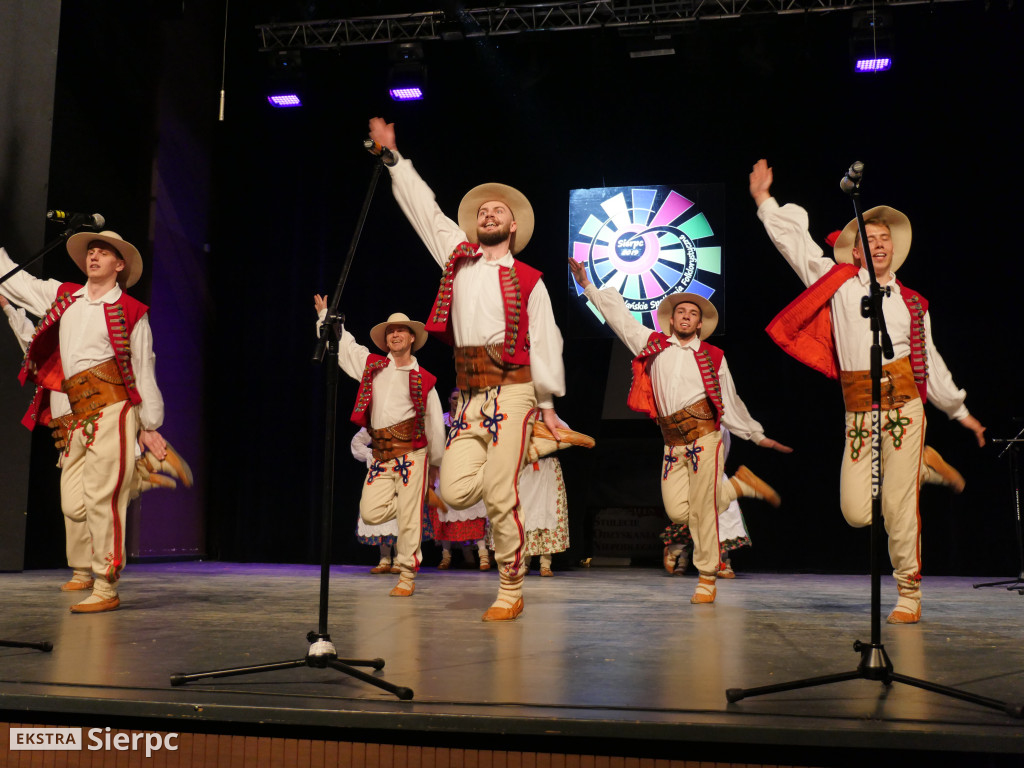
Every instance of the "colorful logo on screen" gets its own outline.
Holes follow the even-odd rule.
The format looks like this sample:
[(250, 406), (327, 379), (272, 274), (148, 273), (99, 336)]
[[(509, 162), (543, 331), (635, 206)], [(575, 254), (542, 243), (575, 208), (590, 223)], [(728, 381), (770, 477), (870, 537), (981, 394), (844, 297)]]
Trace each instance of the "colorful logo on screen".
[[(667, 186), (642, 187), (618, 187), (574, 190), (570, 191), (570, 257), (584, 264), (591, 282), (597, 287), (611, 286), (623, 296), (629, 309), (638, 321), (657, 331), (656, 309), (666, 295), (686, 291), (696, 293), (709, 299), (722, 288), (721, 247), (705, 215), (692, 200)], [(589, 302), (587, 306), (603, 321)], [(721, 309), (720, 296), (714, 303)], [(576, 286), (577, 295), (583, 292)]]

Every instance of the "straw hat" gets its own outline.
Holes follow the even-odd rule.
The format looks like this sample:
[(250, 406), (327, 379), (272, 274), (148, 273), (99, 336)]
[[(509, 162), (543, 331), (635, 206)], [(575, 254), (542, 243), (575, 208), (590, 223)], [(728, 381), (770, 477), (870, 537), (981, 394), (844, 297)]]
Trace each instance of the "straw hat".
[(463, 197), (458, 210), (458, 222), (461, 229), (466, 233), (470, 240), (475, 242), (477, 235), (477, 214), (481, 205), (490, 201), (504, 202), (511, 210), (513, 218), (517, 225), (514, 235), (512, 253), (517, 254), (525, 248), (532, 236), (534, 228), (534, 212), (527, 198), (518, 190), (508, 185), (497, 183), (486, 183), (473, 188)]
[(671, 335), (671, 322), (675, 307), (679, 304), (685, 302), (693, 303), (699, 307), (702, 314), (701, 327), (699, 333), (700, 341), (710, 337), (716, 328), (718, 320), (718, 312), (709, 300), (697, 294), (688, 292), (670, 294), (660, 303), (657, 312), (657, 316), (660, 327), (664, 333)]
[(97, 233), (91, 232), (82, 232), (74, 234), (68, 239), (66, 246), (70, 256), (83, 273), (88, 274), (86, 267), (86, 255), (89, 248), (89, 244), (95, 241), (102, 241), (114, 247), (125, 261), (125, 267), (118, 274), (117, 280), (123, 289), (129, 288), (137, 283), (143, 273), (143, 265), (140, 253), (133, 245), (122, 239), (118, 233), (111, 231), (102, 231)]
[(382, 351), (389, 351), (386, 341), (386, 330), (388, 326), (399, 325), (409, 328), (414, 336), (413, 351), (419, 350), (428, 339), (428, 335), (422, 322), (411, 321), (409, 317), (403, 313), (392, 313), (387, 320), (374, 326), (370, 332), (371, 339)]
[[(907, 216), (896, 209), (884, 205), (872, 208), (861, 214), (865, 221), (874, 218), (884, 221), (889, 227), (893, 245), (892, 271), (896, 272), (906, 259), (911, 245), (912, 235), (911, 225)], [(856, 218), (846, 225), (834, 243), (833, 250), (836, 261), (842, 263), (854, 263), (852, 251), (858, 229)]]

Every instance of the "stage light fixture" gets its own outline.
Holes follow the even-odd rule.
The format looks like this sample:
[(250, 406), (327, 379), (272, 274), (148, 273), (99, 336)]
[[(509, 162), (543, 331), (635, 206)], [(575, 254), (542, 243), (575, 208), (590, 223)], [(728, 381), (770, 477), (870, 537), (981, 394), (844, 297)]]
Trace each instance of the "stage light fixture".
[(303, 106), (303, 88), (304, 78), (302, 68), (301, 52), (297, 50), (276, 51), (268, 60), (269, 70), (267, 93), (267, 101), (273, 108), (294, 108)]
[(851, 65), (854, 73), (875, 73), (887, 71), (893, 66), (893, 41), (892, 20), (890, 12), (876, 10), (855, 14), (853, 18), (850, 42)]
[(298, 93), (280, 93), (278, 94), (272, 94), (267, 96), (267, 101), (272, 107), (279, 108), (285, 108), (302, 107), (302, 101)]
[(389, 56), (393, 62), (389, 71), (388, 86), (390, 97), (395, 101), (406, 101), (421, 100), (425, 98), (426, 90), (426, 69), (423, 63), (423, 49), (419, 43), (400, 43), (389, 48)]

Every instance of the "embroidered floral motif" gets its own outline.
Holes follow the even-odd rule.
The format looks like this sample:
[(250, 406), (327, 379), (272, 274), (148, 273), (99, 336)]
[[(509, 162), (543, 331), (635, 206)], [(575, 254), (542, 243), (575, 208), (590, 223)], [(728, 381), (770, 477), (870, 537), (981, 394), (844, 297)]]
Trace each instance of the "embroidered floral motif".
[(892, 439), (894, 448), (898, 451), (902, 446), (902, 439), (912, 421), (910, 417), (903, 416), (900, 408), (887, 411), (887, 421), (882, 430), (888, 431)]
[(479, 427), (487, 430), (491, 435), (492, 439), (492, 445), (497, 445), (498, 441), (501, 423), (506, 417), (505, 413), (499, 413), (498, 395), (500, 395), (500, 386), (495, 389), (495, 397), (493, 401), (493, 414), (488, 416), (485, 409), (487, 404), (486, 401), (481, 409), (482, 420)]
[(97, 422), (104, 412), (100, 411), (86, 417), (78, 422), (82, 429), (85, 440), (85, 447), (91, 447), (95, 441), (97, 428)]
[(852, 460), (856, 461), (859, 459), (861, 452), (864, 448), (865, 442), (870, 436), (870, 430), (865, 428), (867, 413), (854, 413), (854, 423), (852, 428), (848, 431), (847, 436), (851, 438), (850, 445), (850, 455)]
[(379, 477), (386, 469), (384, 462), (374, 459), (368, 471), (367, 482), (366, 480), (367, 485), (371, 485), (377, 477)]
[(407, 454), (395, 459), (395, 464), (391, 471), (399, 474), (401, 478), (403, 485), (408, 486), (411, 468), (416, 464)]
[(699, 454), (704, 450), (703, 446), (697, 446), (696, 439), (691, 446), (686, 447), (684, 457), (690, 461), (693, 471), (696, 474), (698, 470), (699, 458)]
[(669, 453), (664, 458), (663, 480), (666, 480), (669, 473), (673, 465), (679, 461), (679, 457), (674, 455), (675, 446), (670, 446)]
[(453, 440), (464, 430), (469, 429), (469, 425), (465, 418), (466, 410), (469, 404), (468, 399), (458, 414), (452, 412), (451, 417), (451, 422), (446, 440), (446, 450), (449, 448)]

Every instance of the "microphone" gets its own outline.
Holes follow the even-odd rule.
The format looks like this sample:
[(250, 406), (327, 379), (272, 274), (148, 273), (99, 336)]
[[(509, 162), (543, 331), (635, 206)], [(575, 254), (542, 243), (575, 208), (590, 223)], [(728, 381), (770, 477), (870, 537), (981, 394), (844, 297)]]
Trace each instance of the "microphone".
[(94, 228), (98, 230), (102, 229), (105, 224), (105, 219), (100, 213), (90, 214), (75, 213), (56, 209), (47, 211), (46, 217), (50, 220), (60, 224), (65, 224), (71, 227), (76, 227), (85, 226)]
[(861, 179), (863, 174), (864, 164), (859, 161), (854, 161), (840, 182), (840, 188), (845, 194), (850, 194), (859, 189)]
[(363, 141), (364, 148), (371, 154), (380, 158), (386, 166), (391, 167), (395, 165), (397, 161), (392, 152), (389, 148), (385, 147), (372, 139), (367, 139)]

